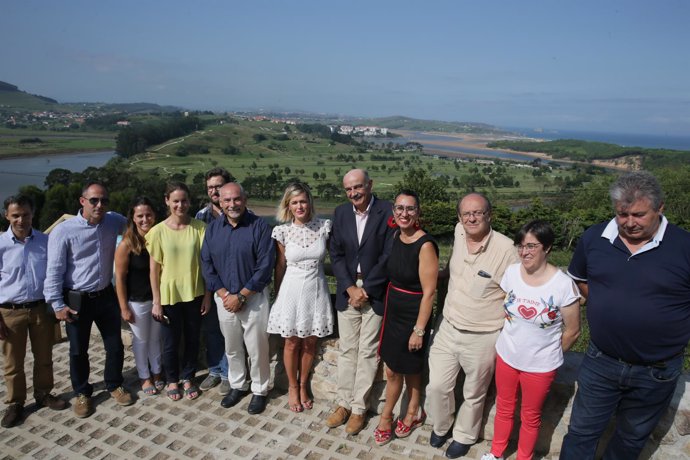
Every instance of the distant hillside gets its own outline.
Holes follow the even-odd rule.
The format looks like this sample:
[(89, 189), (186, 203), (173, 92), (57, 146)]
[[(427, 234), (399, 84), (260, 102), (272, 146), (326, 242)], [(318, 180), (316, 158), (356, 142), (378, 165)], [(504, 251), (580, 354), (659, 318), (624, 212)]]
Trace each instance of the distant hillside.
[(130, 114), (172, 112), (183, 110), (182, 108), (171, 106), (161, 106), (157, 104), (141, 102), (135, 103), (115, 103), (117, 104), (88, 102), (84, 103), (60, 103), (56, 100), (45, 96), (30, 94), (20, 90), (17, 86), (6, 82), (0, 81), (0, 108), (7, 108), (15, 110), (25, 110), (29, 111), (44, 110), (50, 110), (64, 112), (91, 110), (96, 110), (104, 112), (115, 112), (119, 113), (124, 112)]
[(37, 110), (48, 109), (58, 104), (57, 101), (51, 98), (39, 95), (33, 95), (20, 90), (17, 86), (1, 81), (0, 82), (0, 107), (12, 108), (14, 109)]
[(298, 119), (304, 122), (341, 125), (347, 124), (360, 126), (369, 125), (393, 129), (416, 131), (433, 131), (451, 133), (494, 134), (511, 134), (492, 125), (484, 123), (468, 122), (453, 122), (434, 120), (424, 120), (401, 116), (396, 116), (377, 118), (370, 118), (346, 116), (330, 114), (319, 114), (303, 112), (281, 112), (265, 111), (253, 112), (234, 112), (240, 115), (260, 115), (270, 117), (294, 119)]
[(435, 120), (424, 120), (401, 116), (390, 116), (392, 117), (361, 119), (357, 119), (357, 124), (368, 124), (391, 129), (396, 129), (416, 131), (435, 131), (453, 133), (465, 133), (484, 134), (488, 133), (497, 134), (506, 134), (506, 132), (490, 124), (470, 122), (451, 122)]

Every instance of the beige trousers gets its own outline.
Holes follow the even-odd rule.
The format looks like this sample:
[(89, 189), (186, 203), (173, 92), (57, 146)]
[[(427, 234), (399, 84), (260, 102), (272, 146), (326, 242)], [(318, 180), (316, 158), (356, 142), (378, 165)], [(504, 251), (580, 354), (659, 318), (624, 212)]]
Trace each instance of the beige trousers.
[(53, 373), (52, 350), (54, 342), (54, 331), (55, 319), (47, 314), (45, 304), (33, 308), (16, 310), (6, 309), (0, 309), (0, 313), (8, 329), (8, 337), (4, 340), (0, 341), (4, 360), (4, 372), (7, 391), (5, 400), (6, 404), (17, 403), (24, 404), (27, 396), (27, 385), (24, 365), (27, 348), (27, 338), (30, 339), (32, 352), (34, 357), (33, 370), (33, 391), (35, 399), (40, 399), (53, 390)]
[(337, 389), (338, 405), (351, 410), (354, 414), (363, 415), (367, 410), (366, 400), (373, 384), (379, 363), (377, 352), (380, 328), (382, 318), (374, 312), (370, 305), (366, 305), (359, 309), (349, 307), (344, 311), (338, 311), (338, 322), (340, 355), (338, 359), (338, 385)]
[(461, 369), (466, 373), (463, 388), (463, 402), (457, 414), (453, 431), (453, 440), (465, 444), (474, 444), (477, 440), (481, 425), (485, 399), (495, 368), (495, 344), (500, 331), (486, 332), (474, 332), (457, 330), (444, 319), (433, 341), (429, 356), (429, 383), (426, 390), (429, 414), (433, 421), (434, 432), (440, 435), (446, 434), (453, 424), (453, 416), (455, 409), (455, 400), (454, 391), (458, 375)]

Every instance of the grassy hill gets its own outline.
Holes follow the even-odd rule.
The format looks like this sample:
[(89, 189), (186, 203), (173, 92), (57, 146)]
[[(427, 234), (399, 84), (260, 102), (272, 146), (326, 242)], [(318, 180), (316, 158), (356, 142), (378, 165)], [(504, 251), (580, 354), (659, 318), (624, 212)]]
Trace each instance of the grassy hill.
[(499, 134), (507, 134), (507, 132), (489, 124), (470, 122), (452, 122), (433, 120), (424, 120), (400, 116), (390, 116), (392, 117), (356, 119), (358, 124), (368, 124), (391, 129), (396, 129), (416, 131), (436, 131), (448, 133)]
[(30, 94), (23, 91), (19, 90), (17, 86), (4, 82), (0, 81), (0, 108), (6, 108), (30, 110), (49, 110), (57, 105), (57, 101), (48, 97)]

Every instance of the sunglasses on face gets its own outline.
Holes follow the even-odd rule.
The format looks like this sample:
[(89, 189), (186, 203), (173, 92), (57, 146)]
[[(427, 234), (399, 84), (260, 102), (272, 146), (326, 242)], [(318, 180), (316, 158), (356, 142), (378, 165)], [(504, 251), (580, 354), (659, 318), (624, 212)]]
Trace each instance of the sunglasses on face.
[(95, 206), (99, 204), (97, 203), (101, 203), (102, 206), (107, 206), (110, 202), (109, 198), (105, 197), (101, 198), (95, 197), (89, 198), (83, 197), (93, 206)]

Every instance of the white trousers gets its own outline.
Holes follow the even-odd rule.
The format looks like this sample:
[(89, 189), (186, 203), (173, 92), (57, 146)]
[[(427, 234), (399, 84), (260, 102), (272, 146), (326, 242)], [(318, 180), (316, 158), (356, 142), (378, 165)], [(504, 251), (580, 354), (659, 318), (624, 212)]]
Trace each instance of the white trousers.
[(226, 311), (220, 298), (216, 294), (214, 298), (217, 309), (220, 328), (225, 340), (225, 350), (228, 361), (228, 378), (232, 389), (250, 390), (250, 386), (247, 380), (245, 345), (249, 356), (251, 385), (252, 393), (258, 395), (268, 395), (270, 376), (269, 337), (267, 329), (269, 315), (270, 311), (268, 291), (264, 290), (251, 296), (239, 312), (233, 313)]
[(440, 435), (447, 433), (453, 423), (455, 408), (455, 396), (454, 392), (458, 375), (461, 369), (466, 373), (463, 388), (463, 402), (458, 412), (453, 430), (453, 440), (465, 444), (476, 443), (481, 426), (486, 395), (495, 370), (495, 344), (500, 331), (482, 332), (460, 331), (443, 319), (438, 331), (434, 337), (429, 356), (429, 383), (426, 390), (426, 397), (434, 432)]
[(152, 308), (152, 301), (136, 302), (138, 301), (128, 301), (128, 305), (133, 312), (135, 321), (129, 325), (133, 334), (132, 346), (138, 375), (140, 379), (146, 379), (151, 378), (151, 371), (154, 374), (160, 374), (162, 369), (161, 362), (161, 325), (153, 319), (151, 314)]
[(368, 411), (366, 402), (374, 381), (380, 360), (376, 356), (382, 317), (374, 312), (369, 303), (359, 309), (349, 307), (344, 311), (338, 311), (338, 326), (340, 338), (339, 342), (340, 352), (337, 371), (338, 379), (337, 391), (338, 405), (351, 410), (354, 414), (361, 415)]

